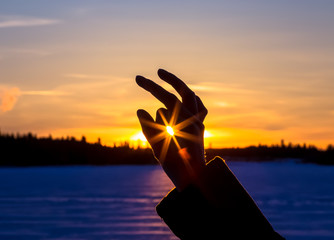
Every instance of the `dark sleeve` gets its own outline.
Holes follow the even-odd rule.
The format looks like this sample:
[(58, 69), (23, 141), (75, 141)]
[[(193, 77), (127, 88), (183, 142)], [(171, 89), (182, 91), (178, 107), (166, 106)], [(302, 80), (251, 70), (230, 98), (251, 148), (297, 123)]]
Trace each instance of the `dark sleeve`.
[(181, 192), (174, 189), (166, 195), (156, 208), (158, 214), (165, 222), (173, 232), (177, 236), (181, 239), (204, 239), (208, 240), (213, 239), (249, 239), (284, 240), (281, 236), (275, 232), (270, 224), (259, 209), (253, 200), (239, 182), (221, 158), (216, 158), (208, 163), (205, 171), (200, 177), (202, 183), (190, 186)]

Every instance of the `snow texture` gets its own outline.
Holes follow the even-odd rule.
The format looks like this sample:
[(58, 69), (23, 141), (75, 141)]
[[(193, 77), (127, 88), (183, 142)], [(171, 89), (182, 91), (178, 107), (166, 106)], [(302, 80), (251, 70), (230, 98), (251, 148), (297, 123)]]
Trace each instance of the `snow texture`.
[[(155, 212), (155, 206), (167, 192), (171, 189), (172, 185), (159, 166), (118, 166), (102, 167), (40, 167), (18, 168), (0, 168), (0, 239), (10, 240), (14, 239), (73, 240), (117, 240), (133, 239), (140, 240), (171, 240), (176, 239)], [(246, 188), (275, 229), (287, 239), (296, 240), (303, 239), (307, 240), (314, 239), (321, 240), (334, 239), (334, 167), (308, 164), (298, 164), (293, 162), (261, 163), (232, 162), (228, 164), (240, 181)]]

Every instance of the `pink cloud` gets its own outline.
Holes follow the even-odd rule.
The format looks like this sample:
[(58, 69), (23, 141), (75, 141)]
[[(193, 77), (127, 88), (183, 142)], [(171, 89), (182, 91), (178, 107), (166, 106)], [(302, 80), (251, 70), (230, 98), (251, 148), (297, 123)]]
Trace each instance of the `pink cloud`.
[(6, 112), (12, 110), (16, 103), (18, 99), (18, 98), (21, 94), (19, 88), (15, 87), (11, 88), (0, 88), (0, 111), (2, 112)]

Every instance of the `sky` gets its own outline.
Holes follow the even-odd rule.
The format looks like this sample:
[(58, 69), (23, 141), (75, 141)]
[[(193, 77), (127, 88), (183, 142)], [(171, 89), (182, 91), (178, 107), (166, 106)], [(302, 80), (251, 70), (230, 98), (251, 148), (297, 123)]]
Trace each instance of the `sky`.
[(329, 0), (233, 1), (173, 1), (156, 1), (57, 0), (6, 0), (0, 2), (0, 127), (2, 133), (34, 133), (40, 136), (73, 136), (80, 138), (84, 134), (89, 142), (96, 142), (99, 136), (103, 144), (110, 145), (117, 142), (136, 139), (141, 130), (136, 115), (137, 108), (145, 109), (153, 115), (163, 105), (135, 84), (135, 76), (139, 74), (152, 79), (172, 91), (171, 87), (159, 80), (156, 70), (163, 68), (175, 74), (187, 83), (201, 98), (209, 111), (205, 124), (209, 136), (205, 140), (206, 146), (217, 147), (231, 147), (264, 144), (279, 144), (282, 138), (287, 142), (313, 144), (322, 148), (334, 142), (334, 1)]

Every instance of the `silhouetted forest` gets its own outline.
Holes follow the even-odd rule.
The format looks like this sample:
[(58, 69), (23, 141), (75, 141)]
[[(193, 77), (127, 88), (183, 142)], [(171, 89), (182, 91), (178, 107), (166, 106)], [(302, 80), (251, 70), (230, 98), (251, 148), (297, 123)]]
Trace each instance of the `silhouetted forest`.
[(334, 147), (329, 144), (326, 150), (322, 150), (315, 147), (311, 145), (307, 146), (306, 144), (300, 145), (298, 144), (294, 145), (290, 143), (286, 146), (282, 140), (282, 145), (273, 145), (269, 146), (265, 145), (251, 146), (243, 148), (233, 148), (211, 149), (206, 149), (207, 159), (211, 159), (215, 156), (221, 156), (227, 161), (281, 161), (285, 159), (294, 159), (299, 162), (304, 163), (313, 163), (325, 165), (334, 165)]
[[(21, 135), (19, 134), (0, 134), (0, 147), (1, 153), (0, 162), (0, 166), (37, 166), (60, 165), (104, 165), (127, 164), (158, 164), (154, 158), (151, 149), (132, 148), (127, 141), (120, 146), (109, 147), (101, 145), (100, 139), (95, 143), (88, 143), (84, 136), (79, 140), (73, 137), (69, 137), (58, 139), (53, 139), (52, 136), (40, 138), (31, 133)], [(285, 159), (295, 159), (301, 162), (334, 165), (334, 147), (330, 144), (326, 150), (319, 150), (314, 146), (287, 144), (289, 145), (285, 145), (283, 140), (280, 145), (274, 145), (268, 146), (264, 145), (252, 146), (244, 148), (236, 148), (206, 149), (207, 159), (211, 159), (215, 156), (221, 156), (227, 161), (273, 161)]]
[(154, 164), (157, 162), (154, 158), (150, 149), (136, 149), (130, 148), (129, 144), (125, 142), (122, 146), (116, 147), (109, 147), (101, 145), (100, 139), (95, 143), (88, 143), (83, 135), (80, 141), (73, 137), (69, 137), (58, 139), (53, 139), (51, 136), (47, 138), (39, 138), (35, 135), (29, 133), (24, 135), (2, 134), (0, 136), (0, 144), (1, 154), (0, 165), (5, 166), (33, 166), (62, 165), (103, 165), (126, 164)]

